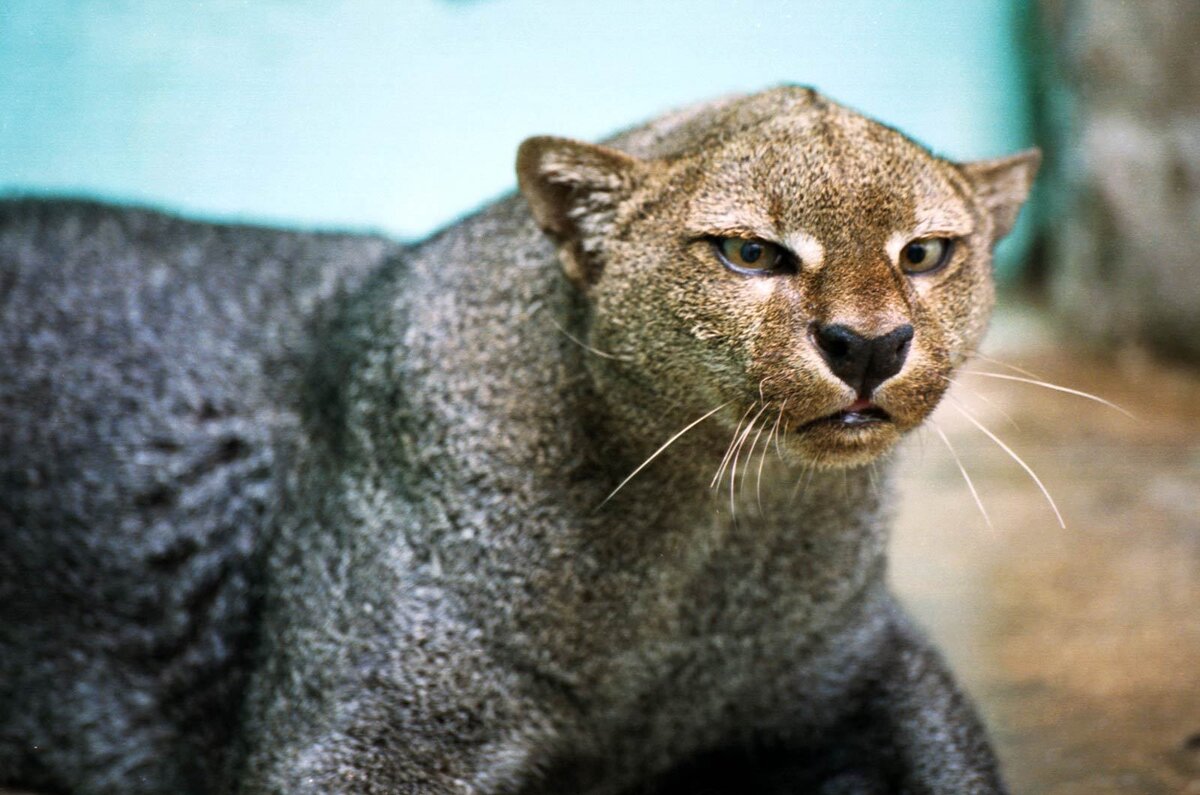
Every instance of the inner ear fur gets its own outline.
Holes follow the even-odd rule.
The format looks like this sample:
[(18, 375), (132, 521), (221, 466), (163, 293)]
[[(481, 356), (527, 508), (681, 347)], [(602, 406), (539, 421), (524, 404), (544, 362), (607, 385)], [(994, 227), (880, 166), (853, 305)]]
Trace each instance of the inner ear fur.
[(1007, 157), (970, 162), (958, 166), (974, 187), (976, 197), (991, 215), (993, 222), (993, 239), (998, 240), (1010, 232), (1024, 203), (1028, 196), (1042, 158), (1041, 151), (1035, 147)]
[(519, 186), (538, 225), (558, 243), (560, 257), (568, 276), (581, 285), (594, 283), (602, 267), (594, 244), (611, 229), (621, 203), (631, 192), (643, 165), (642, 161), (611, 148), (557, 137), (540, 136), (524, 140), (518, 151), (516, 167)]

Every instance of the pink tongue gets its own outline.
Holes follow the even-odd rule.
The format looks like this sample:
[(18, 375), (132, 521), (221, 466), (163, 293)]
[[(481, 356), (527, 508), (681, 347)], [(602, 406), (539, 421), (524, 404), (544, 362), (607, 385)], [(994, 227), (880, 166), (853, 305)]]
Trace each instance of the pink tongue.
[(861, 412), (873, 407), (873, 404), (870, 400), (864, 399), (857, 400), (844, 410), (847, 412)]

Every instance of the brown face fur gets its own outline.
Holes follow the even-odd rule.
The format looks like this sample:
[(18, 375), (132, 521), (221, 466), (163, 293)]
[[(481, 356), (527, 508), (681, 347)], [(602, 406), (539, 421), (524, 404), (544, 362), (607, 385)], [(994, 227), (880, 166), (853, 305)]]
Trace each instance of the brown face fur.
[[(565, 270), (590, 301), (588, 344), (618, 358), (604, 361), (631, 401), (630, 383), (695, 417), (728, 400), (722, 419), (730, 425), (748, 412), (779, 419), (781, 446), (799, 459), (822, 466), (856, 466), (875, 459), (930, 414), (948, 386), (951, 373), (978, 345), (993, 303), (991, 249), (1012, 224), (1037, 169), (1036, 151), (997, 161), (959, 165), (937, 158), (897, 132), (803, 89), (788, 87), (758, 94), (697, 115), (675, 132), (675, 151), (658, 159), (637, 159), (612, 149), (555, 138), (529, 139), (517, 158), (521, 187), (539, 224), (557, 241)], [(910, 323), (915, 332), (903, 368), (868, 397), (888, 418), (859, 425), (818, 421), (841, 412), (864, 396), (832, 373), (812, 336), (815, 326), (839, 324), (872, 338)], [(727, 237), (760, 239), (784, 247), (798, 264), (794, 271), (749, 275), (732, 271), (718, 257), (713, 240)], [(901, 248), (912, 240), (931, 235), (955, 240), (950, 260), (934, 273), (909, 275), (900, 269)]]

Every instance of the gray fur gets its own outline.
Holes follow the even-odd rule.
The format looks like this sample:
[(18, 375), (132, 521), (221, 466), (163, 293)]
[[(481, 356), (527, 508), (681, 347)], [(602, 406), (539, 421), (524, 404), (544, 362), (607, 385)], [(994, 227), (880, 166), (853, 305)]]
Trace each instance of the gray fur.
[[(729, 431), (701, 424), (601, 508), (609, 491), (682, 423), (626, 428), (607, 402), (639, 393), (635, 375), (617, 395), (594, 376), (597, 355), (582, 348), (589, 310), (520, 197), (506, 198), (409, 250), (375, 239), (195, 224), (148, 212), (74, 202), (0, 202), (0, 782), (74, 793), (605, 793), (697, 790), (950, 793), (1003, 792), (980, 724), (939, 659), (889, 596), (884, 581), (890, 487), (864, 467), (816, 473), (794, 499), (796, 468), (768, 459), (760, 508), (752, 485), (735, 495), (737, 516), (706, 488)], [(667, 154), (682, 113), (617, 139), (628, 152)]]
[(341, 291), (352, 290), (397, 249), (382, 240), (191, 223), (154, 213), (83, 202), (12, 200), (0, 202), (0, 550), (0, 781), (69, 792), (208, 792), (233, 731), (254, 605), (253, 555), (275, 510), (278, 444), (296, 434), (297, 361), (314, 311)]

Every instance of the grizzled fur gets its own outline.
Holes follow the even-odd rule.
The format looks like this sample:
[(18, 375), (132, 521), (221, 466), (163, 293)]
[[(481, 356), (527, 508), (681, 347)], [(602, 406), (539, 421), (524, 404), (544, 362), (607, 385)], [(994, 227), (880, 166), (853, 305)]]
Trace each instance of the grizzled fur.
[[(379, 240), (191, 224), (154, 214), (78, 203), (0, 203), (0, 782), (74, 793), (604, 793), (677, 791), (1002, 793), (984, 731), (940, 660), (895, 604), (884, 583), (890, 487), (876, 463), (937, 404), (950, 373), (977, 345), (991, 305), (990, 248), (1011, 224), (1037, 164), (1033, 155), (958, 167), (806, 89), (785, 88), (678, 111), (600, 146), (550, 138), (530, 139), (517, 158), (521, 191), (407, 250)], [(839, 323), (876, 335), (903, 321), (917, 329), (906, 366), (870, 397), (889, 419), (856, 427), (817, 421), (854, 403), (856, 392), (827, 370), (808, 333), (813, 323)], [(793, 250), (801, 262), (795, 273), (745, 276), (721, 266), (711, 239), (728, 236), (766, 239)], [(895, 261), (904, 241), (935, 234), (958, 239), (950, 264), (936, 273), (904, 276)], [(736, 443), (716, 496), (707, 487), (731, 442)]]
[(396, 249), (382, 240), (189, 223), (154, 213), (78, 202), (0, 201), (0, 583), (0, 781), (66, 792), (212, 792), (212, 777), (232, 736), (253, 620), (254, 554), (278, 502), (279, 444), (296, 433), (300, 356), (309, 317), (340, 290), (354, 289)]

